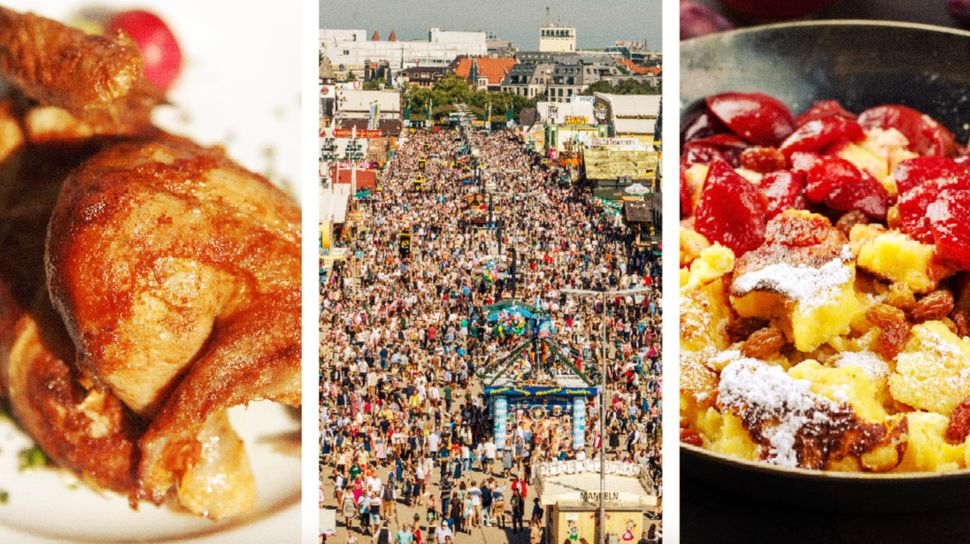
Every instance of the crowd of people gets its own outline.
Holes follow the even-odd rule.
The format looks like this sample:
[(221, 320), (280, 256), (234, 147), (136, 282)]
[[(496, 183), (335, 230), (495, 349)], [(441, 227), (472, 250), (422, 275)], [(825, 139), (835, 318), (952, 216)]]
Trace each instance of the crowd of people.
[[(402, 544), (462, 542), (460, 536), (480, 527), (498, 525), (534, 541), (542, 536), (542, 506), (530, 492), (533, 465), (542, 461), (594, 458), (603, 438), (609, 458), (650, 466), (659, 492), (660, 474), (660, 261), (582, 185), (561, 182), (558, 175), (509, 132), (416, 131), (403, 142), (380, 176), (378, 193), (359, 206), (361, 220), (350, 228), (348, 259), (335, 262), (328, 282), (321, 289), (321, 480), (321, 505), (337, 508), (339, 519), (352, 536)], [(603, 365), (608, 373), (606, 437), (599, 437), (597, 396), (587, 400), (589, 434), (583, 447), (575, 447), (561, 416), (512, 410), (505, 449), (496, 445), (491, 414), (477, 372), (510, 353), (515, 344), (527, 338), (529, 326), (513, 316), (492, 317), (482, 308), (513, 297), (536, 312), (529, 319), (543, 322), (542, 334), (561, 346), (575, 367), (595, 378)], [(513, 368), (517, 379), (534, 382), (549, 378), (556, 359), (534, 342)], [(567, 295), (562, 289), (612, 290), (642, 287), (636, 294), (594, 300)], [(403, 520), (398, 507), (414, 513)]]

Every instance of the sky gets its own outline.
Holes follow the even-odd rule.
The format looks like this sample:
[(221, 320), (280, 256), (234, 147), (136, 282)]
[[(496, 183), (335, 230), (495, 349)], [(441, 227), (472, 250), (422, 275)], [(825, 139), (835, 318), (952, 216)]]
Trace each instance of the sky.
[(369, 36), (376, 29), (384, 40), (393, 28), (399, 39), (427, 39), (428, 28), (435, 27), (450, 30), (484, 31), (494, 33), (497, 37), (510, 40), (521, 50), (538, 50), (538, 29), (543, 24), (546, 5), (550, 7), (552, 20), (577, 27), (577, 48), (602, 48), (613, 45), (617, 39), (640, 40), (646, 38), (651, 49), (661, 50), (661, 0), (472, 0), (320, 0), (320, 28), (365, 29)]

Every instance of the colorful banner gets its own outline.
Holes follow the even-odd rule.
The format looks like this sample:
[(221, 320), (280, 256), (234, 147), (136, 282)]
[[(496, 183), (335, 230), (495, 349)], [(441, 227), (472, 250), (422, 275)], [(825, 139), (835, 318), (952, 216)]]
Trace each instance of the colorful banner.
[(498, 396), (494, 398), (493, 405), (494, 415), (493, 413), (494, 427), (493, 432), (495, 445), (500, 451), (505, 449), (507, 437), (506, 430), (508, 415), (508, 408), (507, 399), (503, 396)]
[(524, 385), (522, 386), (490, 386), (486, 387), (484, 392), (486, 396), (496, 395), (533, 397), (560, 396), (581, 397), (583, 398), (597, 395), (598, 387), (574, 387), (554, 386)]
[[(357, 139), (378, 138), (382, 137), (382, 133), (380, 130), (360, 129), (356, 132)], [(350, 138), (354, 135), (352, 129), (333, 129), (333, 137), (340, 138)], [(321, 137), (325, 136), (321, 130)]]
[(585, 447), (586, 413), (585, 397), (573, 397), (573, 415), (572, 419), (573, 425), (573, 448), (577, 451)]
[(369, 111), (369, 117), (367, 129), (370, 130), (376, 130), (378, 127), (378, 121), (380, 110), (380, 106), (379, 102), (375, 101), (370, 104)]

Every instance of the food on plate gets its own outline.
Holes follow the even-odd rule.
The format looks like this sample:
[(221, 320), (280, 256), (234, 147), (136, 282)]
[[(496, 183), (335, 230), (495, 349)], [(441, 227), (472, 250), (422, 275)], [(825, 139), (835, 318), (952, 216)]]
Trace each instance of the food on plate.
[(970, 466), (970, 177), (970, 154), (949, 130), (924, 113), (902, 105), (882, 105), (854, 114), (832, 100), (819, 101), (797, 117), (780, 101), (760, 93), (725, 93), (707, 98), (684, 122), (681, 168), (681, 442), (733, 456), (782, 466), (835, 471), (908, 472), (957, 470)]
[(0, 71), (14, 89), (0, 101), (0, 396), (16, 420), (55, 464), (70, 470), (94, 487), (126, 494), (134, 508), (140, 500), (171, 504), (217, 520), (245, 512), (255, 504), (255, 484), (244, 445), (230, 425), (227, 409), (263, 398), (298, 407), (300, 401), (300, 211), (296, 203), (267, 180), (236, 165), (222, 152), (161, 131), (149, 123), (150, 107), (165, 98), (143, 80), (141, 55), (122, 34), (111, 38), (89, 36), (44, 18), (0, 9), (0, 41), (15, 45), (0, 50)]

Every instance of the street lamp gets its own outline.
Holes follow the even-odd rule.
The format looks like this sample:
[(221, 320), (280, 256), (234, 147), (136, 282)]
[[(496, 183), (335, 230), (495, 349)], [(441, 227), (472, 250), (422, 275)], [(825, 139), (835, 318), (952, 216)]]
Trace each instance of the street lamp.
[(606, 389), (606, 360), (607, 356), (606, 347), (606, 322), (605, 317), (607, 297), (614, 297), (638, 294), (649, 291), (648, 287), (636, 287), (636, 288), (616, 290), (592, 290), (565, 288), (560, 291), (567, 295), (573, 295), (581, 298), (586, 297), (600, 297), (603, 304), (603, 317), (601, 327), (602, 343), (600, 405), (599, 429), (600, 437), (600, 489), (599, 506), (600, 544), (606, 544), (605, 511), (605, 415)]

